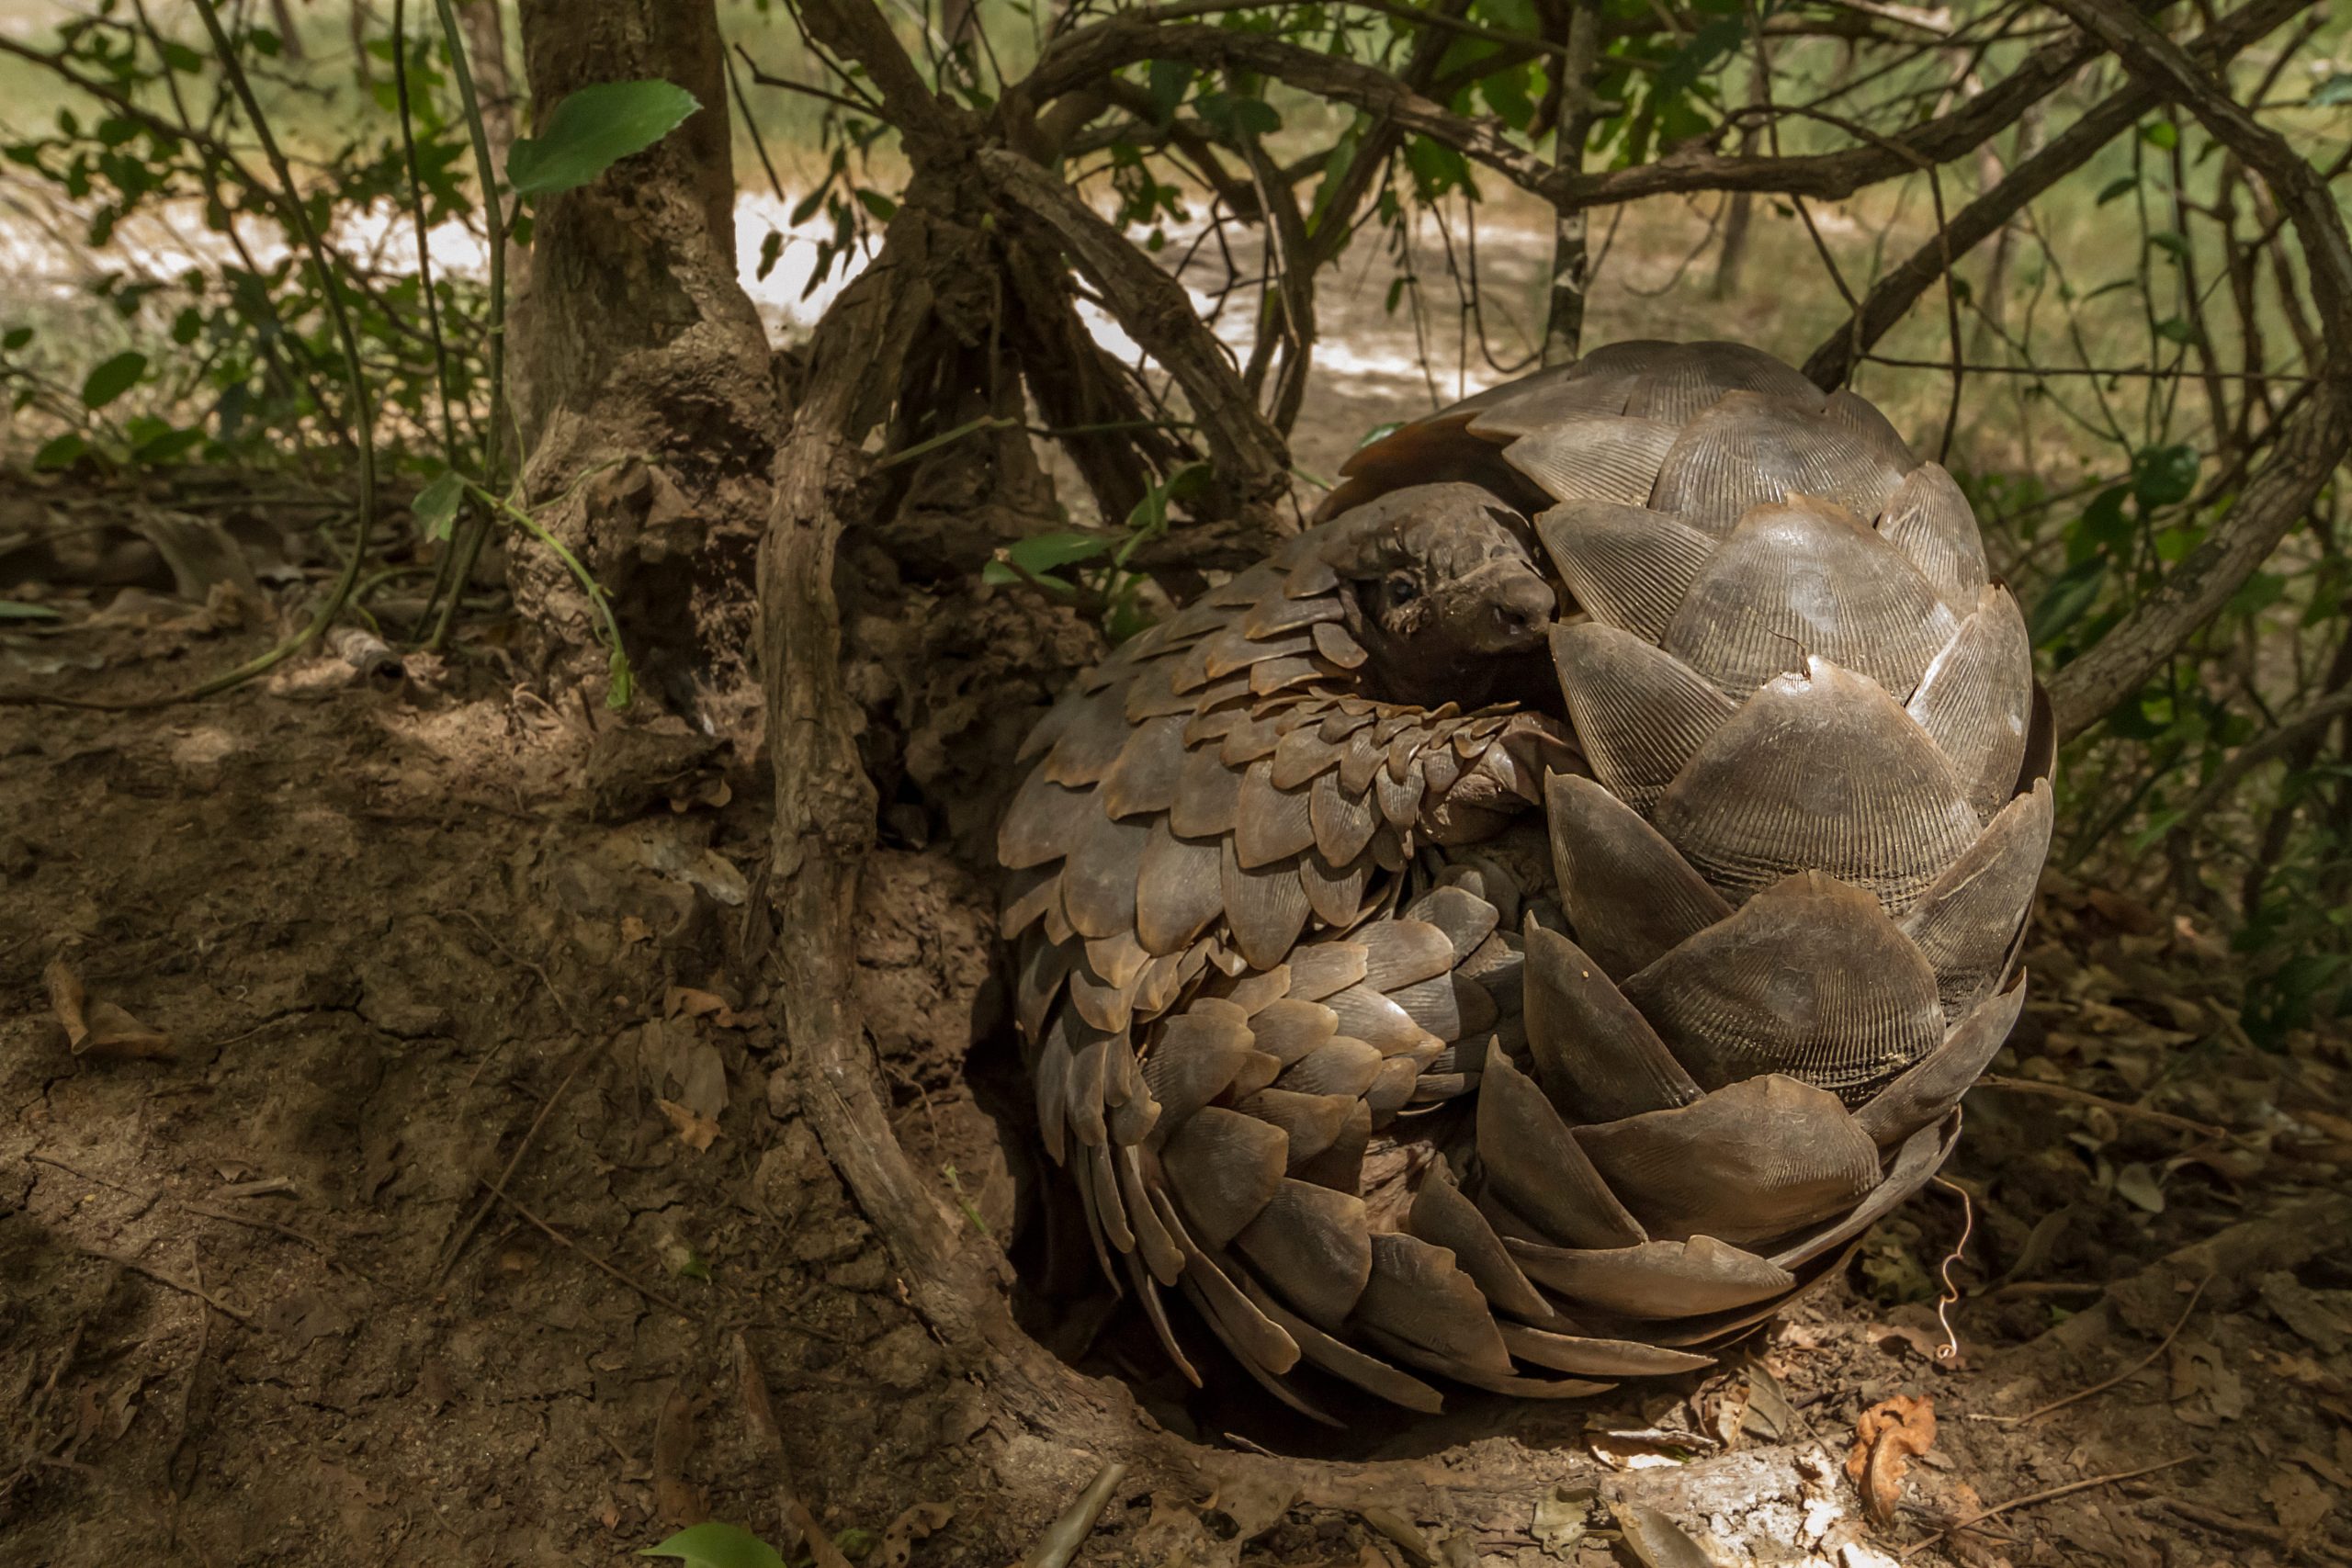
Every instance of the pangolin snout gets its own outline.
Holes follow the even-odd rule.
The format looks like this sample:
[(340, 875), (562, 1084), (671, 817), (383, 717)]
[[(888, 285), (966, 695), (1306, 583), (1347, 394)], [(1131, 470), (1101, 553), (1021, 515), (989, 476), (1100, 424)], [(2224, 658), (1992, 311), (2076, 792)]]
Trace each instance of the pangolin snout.
[(1523, 568), (1513, 568), (1488, 588), (1487, 625), (1476, 629), (1481, 651), (1498, 652), (1526, 648), (1542, 637), (1554, 615), (1557, 600), (1551, 587), (1534, 573)]

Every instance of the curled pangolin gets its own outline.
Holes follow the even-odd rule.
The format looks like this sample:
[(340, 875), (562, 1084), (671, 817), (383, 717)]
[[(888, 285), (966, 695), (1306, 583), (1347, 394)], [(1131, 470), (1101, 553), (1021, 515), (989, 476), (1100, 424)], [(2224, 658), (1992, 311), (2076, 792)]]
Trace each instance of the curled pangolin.
[[(1550, 1398), (1695, 1367), (1840, 1262), (1868, 1227), (1925, 1182), (1951, 1151), (1959, 1098), (2006, 1038), (2024, 999), (2017, 953), (2052, 825), (2049, 736), (2018, 604), (1989, 574), (1973, 513), (1948, 473), (1918, 459), (1871, 406), (1737, 344), (1624, 343), (1470, 399), (1359, 451), (1316, 526), (1116, 651), (1066, 694), (1027, 743), (1034, 764), (1001, 827), (1005, 919), (1045, 1145), (1074, 1179), (1102, 1268), (1134, 1289), (1178, 1366), (1198, 1381), (1164, 1298), (1174, 1290), (1268, 1389), (1317, 1414), (1318, 1375), (1434, 1411), (1443, 1382)], [(1500, 843), (1531, 824), (1549, 840), (1513, 874)]]

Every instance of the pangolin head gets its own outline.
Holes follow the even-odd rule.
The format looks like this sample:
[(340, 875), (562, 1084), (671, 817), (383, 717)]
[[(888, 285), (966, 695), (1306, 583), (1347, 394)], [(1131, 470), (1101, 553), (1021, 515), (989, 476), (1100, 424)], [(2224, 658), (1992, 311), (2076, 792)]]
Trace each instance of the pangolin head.
[(1385, 663), (1442, 664), (1526, 650), (1542, 642), (1555, 610), (1556, 596), (1532, 562), (1526, 523), (1480, 486), (1443, 482), (1393, 491), (1325, 525), (1331, 536), (1324, 557), (1353, 592), (1370, 648)]

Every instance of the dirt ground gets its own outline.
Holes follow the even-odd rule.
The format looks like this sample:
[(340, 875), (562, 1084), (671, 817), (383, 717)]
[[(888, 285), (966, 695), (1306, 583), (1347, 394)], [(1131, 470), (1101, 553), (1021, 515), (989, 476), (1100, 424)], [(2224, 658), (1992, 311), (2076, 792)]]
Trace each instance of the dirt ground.
[[(851, 1559), (883, 1567), (1013, 1562), (1093, 1470), (1045, 1432), (992, 1422), (984, 1377), (928, 1332), (786, 1089), (761, 963), (774, 942), (760, 890), (766, 786), (756, 763), (674, 724), (628, 723), (538, 692), (487, 626), (448, 661), (413, 657), (398, 676), (322, 652), (217, 701), (132, 715), (0, 706), (0, 1562), (17, 1568), (155, 1563), (619, 1564), (682, 1523), (712, 1516), (795, 1542), (803, 1502)], [(1198, 1475), (1118, 1489), (1080, 1561), (1404, 1564), (1890, 1562), (2202, 1564), (2352, 1562), (2352, 1263), (2346, 1041), (2308, 1037), (2265, 1055), (2235, 1025), (2226, 955), (2195, 927), (2053, 876), (2031, 957), (2036, 998), (1996, 1082), (1973, 1095), (1954, 1178), (1885, 1225), (1851, 1268), (1723, 1372), (1534, 1411), (1482, 1399), (1414, 1427), (1368, 1420), (1336, 1437), (1267, 1418), (1226, 1381), (1188, 1401), (1141, 1339), (1098, 1299), (1024, 1302), (1023, 1320), (1199, 1450)], [(869, 546), (849, 671), (888, 805), (863, 897), (864, 1003), (902, 1142), (976, 1227), (1020, 1237), (1035, 1176), (998, 1010), (981, 848), (1012, 744), (1095, 641), (1022, 592), (903, 582)], [(0, 683), (123, 696), (169, 690), (268, 645), (254, 602), (106, 588), (57, 591), (61, 621), (0, 630)], [(12, 482), (9, 515), (132, 516), (145, 501)], [(1899, 1397), (1860, 1467), (1893, 1516), (1874, 1518), (1844, 1471), (1860, 1417)], [(1224, 1455), (1302, 1455), (1296, 1487), (1225, 1478)], [(1938, 1267), (1971, 1229), (1948, 1316), (1961, 1353), (1941, 1359)], [(1933, 1445), (1894, 1480), (1932, 1408)]]

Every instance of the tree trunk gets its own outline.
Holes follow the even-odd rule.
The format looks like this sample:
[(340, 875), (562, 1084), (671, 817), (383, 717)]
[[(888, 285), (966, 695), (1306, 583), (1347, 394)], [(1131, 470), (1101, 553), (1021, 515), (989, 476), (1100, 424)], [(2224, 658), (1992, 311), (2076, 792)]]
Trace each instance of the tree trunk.
[[(752, 559), (768, 506), (767, 466), (774, 450), (779, 402), (763, 328), (737, 279), (731, 164), (722, 48), (714, 0), (613, 0), (590, 7), (570, 0), (525, 0), (519, 16), (533, 111), (543, 119), (571, 91), (594, 83), (659, 77), (685, 87), (704, 106), (673, 134), (592, 183), (537, 207), (526, 287), (518, 299), (512, 337), (515, 418), (525, 444), (526, 491), (545, 525), (613, 595), (624, 645), (654, 693), (728, 733), (755, 722), (758, 702), (750, 667)], [(553, 552), (521, 546), (510, 572), (519, 604), (556, 638), (556, 659), (584, 674), (594, 666), (590, 604)]]

